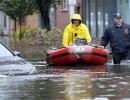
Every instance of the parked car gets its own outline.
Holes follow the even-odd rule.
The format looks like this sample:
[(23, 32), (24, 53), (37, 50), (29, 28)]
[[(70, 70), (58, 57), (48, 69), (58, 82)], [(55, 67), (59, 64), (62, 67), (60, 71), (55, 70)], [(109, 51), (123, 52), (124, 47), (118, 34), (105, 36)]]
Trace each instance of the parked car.
[(14, 52), (8, 48), (3, 44), (0, 42), (0, 74), (3, 75), (16, 75), (27, 74), (31, 74), (36, 73), (36, 69), (32, 64), (20, 57)]

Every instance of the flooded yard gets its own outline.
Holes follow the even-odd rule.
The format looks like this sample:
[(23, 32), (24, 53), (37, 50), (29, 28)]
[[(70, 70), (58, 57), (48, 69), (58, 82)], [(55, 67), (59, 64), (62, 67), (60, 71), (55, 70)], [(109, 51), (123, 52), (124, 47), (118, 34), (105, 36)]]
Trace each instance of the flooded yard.
[(46, 66), (44, 62), (44, 57), (38, 48), (28, 49), (27, 48), (23, 46), (19, 48), (16, 44), (13, 44), (14, 47), (11, 47), (12, 43), (8, 37), (6, 37), (1, 39), (2, 43), (3, 42), (14, 50), (21, 50), (20, 52), (22, 53), (22, 57), (33, 63), (38, 71), (38, 73), (33, 75), (29, 75), (11, 76), (5, 77), (1, 76), (0, 79), (1, 82), (0, 87), (0, 95), (1, 99), (0, 100), (130, 100), (130, 65), (113, 65), (93, 66), (85, 66), (87, 65), (81, 66), (80, 65), (74, 66)]

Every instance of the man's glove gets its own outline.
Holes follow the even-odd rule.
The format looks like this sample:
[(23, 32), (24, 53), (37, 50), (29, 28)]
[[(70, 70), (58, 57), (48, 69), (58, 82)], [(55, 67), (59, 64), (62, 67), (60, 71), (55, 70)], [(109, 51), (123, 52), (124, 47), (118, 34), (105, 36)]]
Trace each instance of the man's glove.
[(104, 49), (106, 48), (103, 46), (99, 46), (99, 48)]

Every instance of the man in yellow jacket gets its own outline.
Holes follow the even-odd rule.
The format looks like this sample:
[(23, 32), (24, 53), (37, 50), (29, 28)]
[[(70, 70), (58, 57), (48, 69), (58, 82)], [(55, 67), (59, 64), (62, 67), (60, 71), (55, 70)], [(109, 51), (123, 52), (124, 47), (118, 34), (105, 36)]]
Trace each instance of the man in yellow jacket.
[(68, 25), (67, 26), (64, 31), (63, 35), (63, 39), (62, 43), (63, 47), (69, 46), (73, 44), (74, 43), (76, 39), (85, 39), (87, 42), (87, 44), (90, 44), (91, 40), (91, 35), (90, 37), (89, 31), (86, 25), (82, 23), (82, 20), (80, 15), (78, 14), (74, 14), (71, 19), (71, 21), (72, 23)]

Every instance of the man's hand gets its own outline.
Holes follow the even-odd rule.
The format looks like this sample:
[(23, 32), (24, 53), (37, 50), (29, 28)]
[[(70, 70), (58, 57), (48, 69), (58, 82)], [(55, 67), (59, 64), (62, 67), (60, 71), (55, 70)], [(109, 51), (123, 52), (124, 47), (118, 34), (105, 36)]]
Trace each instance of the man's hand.
[(104, 49), (106, 48), (103, 46), (99, 46), (99, 48)]

